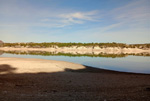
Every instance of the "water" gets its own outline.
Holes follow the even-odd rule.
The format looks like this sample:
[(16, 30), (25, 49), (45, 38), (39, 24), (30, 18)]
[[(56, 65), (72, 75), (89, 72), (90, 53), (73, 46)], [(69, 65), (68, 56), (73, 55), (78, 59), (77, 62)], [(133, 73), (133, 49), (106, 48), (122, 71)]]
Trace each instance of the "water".
[(150, 74), (150, 56), (140, 56), (126, 55), (122, 57), (118, 56), (120, 57), (111, 58), (113, 57), (108, 57), (108, 54), (107, 57), (101, 56), (95, 56), (95, 57), (84, 55), (86, 56), (73, 56), (75, 57), (68, 55), (70, 56), (58, 55), (39, 55), (33, 54), (35, 55), (27, 54), (17, 54), (3, 53), (0, 57), (13, 57), (30, 58), (37, 58), (42, 59), (55, 60), (66, 61), (81, 64), (98, 68), (101, 68), (111, 70), (127, 72), (137, 73), (141, 73)]

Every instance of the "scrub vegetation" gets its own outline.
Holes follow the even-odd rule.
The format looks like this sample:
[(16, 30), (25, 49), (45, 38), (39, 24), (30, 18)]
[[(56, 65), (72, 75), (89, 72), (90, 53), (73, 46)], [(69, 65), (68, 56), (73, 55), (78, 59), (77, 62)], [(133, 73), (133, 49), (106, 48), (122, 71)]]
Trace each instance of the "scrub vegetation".
[(81, 46), (89, 48), (87, 47), (94, 47), (92, 48), (97, 47), (103, 48), (112, 47), (127, 48), (138, 48), (143, 49), (150, 48), (150, 44), (149, 43), (147, 44), (130, 44), (118, 43), (112, 42), (114, 43), (61, 43), (57, 42), (45, 43), (47, 42), (40, 43), (36, 43), (31, 42), (27, 43), (4, 43), (1, 45), (0, 46), (7, 47), (12, 47), (19, 48), (23, 47), (30, 48), (50, 48), (65, 47), (81, 47)]

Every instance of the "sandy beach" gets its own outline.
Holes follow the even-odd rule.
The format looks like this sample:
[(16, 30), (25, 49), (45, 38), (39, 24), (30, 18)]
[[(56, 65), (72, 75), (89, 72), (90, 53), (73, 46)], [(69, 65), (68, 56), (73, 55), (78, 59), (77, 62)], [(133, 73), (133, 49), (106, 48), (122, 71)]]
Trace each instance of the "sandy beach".
[(150, 75), (142, 74), (126, 73), (107, 70), (102, 69), (98, 69), (73, 63), (62, 61), (47, 60), (39, 59), (12, 58), (8, 58), (0, 57), (0, 101), (150, 101)]

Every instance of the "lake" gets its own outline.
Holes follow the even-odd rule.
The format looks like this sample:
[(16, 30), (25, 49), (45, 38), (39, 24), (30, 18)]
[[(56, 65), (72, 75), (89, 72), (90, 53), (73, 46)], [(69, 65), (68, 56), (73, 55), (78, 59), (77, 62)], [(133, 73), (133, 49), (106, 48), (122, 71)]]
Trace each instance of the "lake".
[(2, 53), (1, 53), (0, 57), (13, 57), (30, 58), (37, 58), (42, 59), (55, 60), (66, 61), (81, 64), (98, 68), (101, 68), (111, 70), (126, 72), (139, 73), (150, 74), (150, 56), (135, 55), (131, 54), (130, 55), (124, 54), (100, 54), (96, 55), (88, 54), (71, 54), (57, 53), (39, 52), (4, 52)]

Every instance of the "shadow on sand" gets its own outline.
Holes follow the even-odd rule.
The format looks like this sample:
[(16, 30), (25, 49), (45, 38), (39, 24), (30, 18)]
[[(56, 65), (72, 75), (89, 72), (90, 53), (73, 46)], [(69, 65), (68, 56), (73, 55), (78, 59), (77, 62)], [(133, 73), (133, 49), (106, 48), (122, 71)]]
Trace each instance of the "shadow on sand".
[[(17, 69), (16, 68), (6, 64), (2, 65), (0, 65), (0, 101), (54, 101), (105, 101), (109, 100), (116, 101), (125, 101), (129, 100), (134, 101), (132, 100), (141, 101), (146, 101), (150, 100), (150, 91), (148, 90), (150, 86), (150, 75), (145, 75), (128, 73), (124, 73), (112, 71), (101, 69), (92, 68), (87, 66), (86, 67), (85, 69), (74, 70), (70, 69), (64, 69), (66, 70), (62, 72), (46, 73), (30, 73), (16, 74), (13, 72)], [(4, 72), (7, 74), (2, 74)]]
[(11, 67), (10, 65), (4, 64), (2, 65), (0, 65), (0, 74), (3, 73), (7, 73), (8, 74), (13, 73), (14, 70), (15, 72), (16, 68)]

